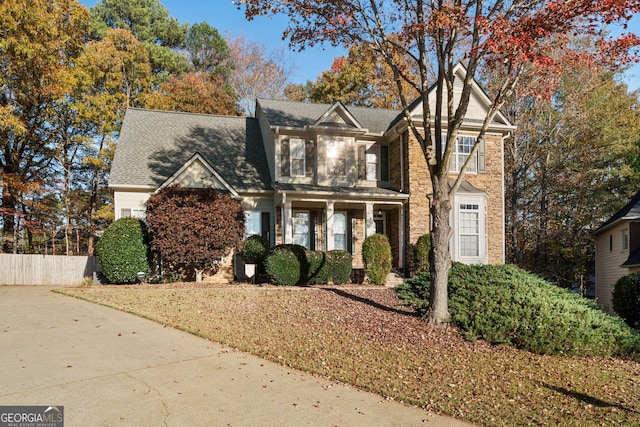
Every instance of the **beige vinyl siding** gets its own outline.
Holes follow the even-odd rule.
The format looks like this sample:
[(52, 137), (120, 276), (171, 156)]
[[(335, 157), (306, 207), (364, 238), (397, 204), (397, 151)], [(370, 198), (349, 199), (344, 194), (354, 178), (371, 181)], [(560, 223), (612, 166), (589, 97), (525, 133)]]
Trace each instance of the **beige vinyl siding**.
[(640, 270), (640, 268), (632, 268), (620, 267), (627, 260), (629, 255), (628, 250), (624, 250), (621, 239), (623, 229), (628, 228), (628, 223), (624, 223), (600, 233), (597, 237), (596, 244), (596, 300), (598, 304), (602, 306), (605, 311), (611, 314), (615, 314), (612, 304), (612, 293), (616, 282), (622, 277), (636, 271)]

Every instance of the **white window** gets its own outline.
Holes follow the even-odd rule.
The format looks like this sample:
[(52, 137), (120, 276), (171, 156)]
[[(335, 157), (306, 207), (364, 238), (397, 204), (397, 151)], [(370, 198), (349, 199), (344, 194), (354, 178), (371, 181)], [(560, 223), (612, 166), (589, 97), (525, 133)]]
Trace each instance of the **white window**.
[(478, 257), (480, 250), (480, 214), (478, 204), (459, 204), (459, 252), (461, 257)]
[(305, 141), (301, 139), (290, 139), (290, 161), (291, 169), (290, 174), (294, 177), (305, 177)]
[(334, 176), (346, 176), (346, 159), (345, 140), (335, 140), (327, 141), (326, 148), (326, 154), (327, 176), (331, 177)]
[(293, 233), (293, 243), (297, 244), (309, 249), (310, 234), (309, 233), (309, 212), (294, 212), (292, 217)]
[(245, 214), (245, 240), (248, 236), (255, 235), (261, 235), (262, 231), (262, 226), (261, 221), (262, 217), (262, 213), (257, 211), (246, 211)]
[[(455, 142), (450, 165), (450, 172), (459, 172), (469, 156), (477, 140), (477, 137), (463, 136), (459, 135), (456, 139), (456, 144)], [(478, 153), (477, 150), (467, 170), (468, 173), (478, 173)], [(447, 135), (442, 135), (441, 144), (442, 142), (443, 152), (446, 145), (447, 139)]]
[(121, 217), (134, 217), (143, 220), (145, 220), (146, 216), (146, 209), (142, 208), (124, 208), (122, 209), (121, 210)]
[(455, 207), (451, 213), (451, 223), (454, 232), (451, 239), (451, 252), (453, 260), (456, 261), (471, 264), (483, 264), (488, 262), (487, 247), (485, 199), (484, 195), (466, 195), (456, 196), (454, 202)]
[(388, 154), (388, 146), (376, 145), (372, 145), (368, 147), (361, 145), (358, 148), (358, 179), (362, 180), (377, 181), (389, 181)]
[(621, 249), (624, 250), (628, 250), (629, 246), (629, 242), (628, 229), (627, 230), (626, 228), (622, 230), (621, 235)]
[(340, 212), (336, 212), (333, 216), (334, 247), (334, 249), (347, 250), (347, 217), (346, 213)]

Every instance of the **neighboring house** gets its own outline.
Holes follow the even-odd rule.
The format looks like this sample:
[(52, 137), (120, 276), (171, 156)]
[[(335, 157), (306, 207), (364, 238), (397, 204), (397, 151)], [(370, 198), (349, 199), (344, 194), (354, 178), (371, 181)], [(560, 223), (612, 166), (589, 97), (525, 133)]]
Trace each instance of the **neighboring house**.
[(609, 313), (616, 314), (612, 304), (612, 292), (617, 281), (622, 277), (640, 270), (640, 192), (638, 192), (631, 201), (595, 231), (596, 241), (596, 254), (595, 259), (596, 281), (595, 285), (597, 302)]
[[(430, 230), (429, 200), (431, 189), (426, 160), (400, 111), (346, 106), (339, 102), (329, 105), (258, 99), (254, 118), (228, 117), (131, 109), (126, 112), (108, 184), (114, 190), (115, 216), (144, 216), (145, 203), (150, 194), (167, 185), (178, 184), (192, 187), (211, 186), (230, 193), (241, 200), (247, 216), (247, 234), (260, 234), (269, 239), (270, 244), (295, 243), (317, 250), (345, 249), (354, 255), (353, 268), (363, 267), (361, 250), (364, 238), (377, 232), (389, 236), (396, 269), (407, 271), (410, 266), (412, 248), (418, 238)], [(503, 141), (514, 129), (505, 117), (498, 113), (453, 201), (451, 251), (453, 260), (468, 263), (504, 263), (504, 182)], [(451, 178), (455, 177), (472, 148), (490, 102), (479, 86), (474, 85), (466, 121), (461, 130), (451, 165)], [(413, 120), (419, 122), (422, 116), (422, 104), (414, 103), (411, 108)], [(464, 67), (458, 66), (455, 71), (461, 80), (464, 76)], [(431, 92), (431, 102), (435, 105), (435, 91)]]

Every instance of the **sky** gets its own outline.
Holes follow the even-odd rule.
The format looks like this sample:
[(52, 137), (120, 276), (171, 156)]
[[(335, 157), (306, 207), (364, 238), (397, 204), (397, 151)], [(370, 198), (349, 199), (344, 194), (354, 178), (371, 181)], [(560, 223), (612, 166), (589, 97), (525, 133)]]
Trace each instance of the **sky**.
[[(264, 17), (257, 17), (252, 21), (247, 21), (242, 10), (233, 5), (231, 0), (160, 0), (171, 16), (175, 17), (181, 22), (198, 23), (204, 21), (214, 27), (224, 36), (228, 34), (233, 37), (244, 35), (248, 41), (255, 41), (265, 45), (266, 49), (274, 50), (282, 48), (289, 52), (288, 42), (282, 40), (282, 33), (287, 28), (288, 19), (284, 15), (270, 18)], [(291, 77), (292, 83), (304, 84), (307, 80), (315, 81), (322, 72), (330, 69), (334, 58), (348, 53), (344, 48), (335, 48), (328, 45), (307, 48), (301, 52), (290, 51), (291, 59), (295, 67)], [(631, 68), (625, 75), (625, 81), (631, 90), (640, 89), (640, 63)], [(640, 15), (636, 15), (631, 21), (627, 31), (640, 35)], [(87, 7), (94, 6), (98, 0), (78, 0)]]

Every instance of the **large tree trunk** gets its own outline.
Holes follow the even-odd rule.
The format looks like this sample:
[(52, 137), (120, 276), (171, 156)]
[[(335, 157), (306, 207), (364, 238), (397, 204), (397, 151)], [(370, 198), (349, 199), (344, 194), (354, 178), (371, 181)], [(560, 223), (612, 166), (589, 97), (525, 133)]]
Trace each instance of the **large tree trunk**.
[(433, 324), (441, 324), (449, 322), (451, 317), (448, 308), (448, 279), (451, 266), (451, 259), (449, 249), (449, 240), (451, 233), (451, 228), (449, 224), (449, 216), (451, 209), (451, 204), (449, 200), (448, 187), (445, 179), (444, 183), (437, 185), (436, 192), (434, 193), (431, 205), (431, 214), (433, 223), (431, 234), (432, 249), (430, 255), (430, 268), (431, 278), (429, 302), (429, 308), (426, 315), (427, 322)]
[(3, 230), (2, 239), (2, 252), (7, 253), (15, 253), (16, 247), (14, 236), (15, 232), (15, 210), (17, 202), (11, 190), (7, 185), (3, 185), (2, 198), (2, 206), (3, 210), (2, 217)]

